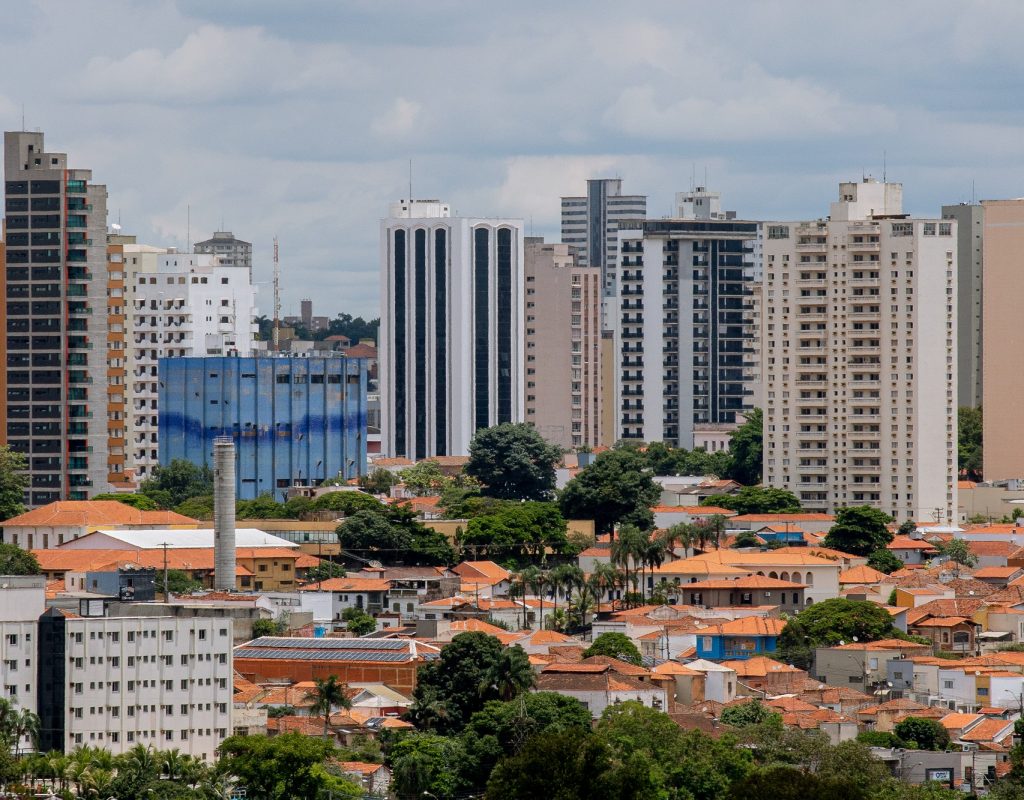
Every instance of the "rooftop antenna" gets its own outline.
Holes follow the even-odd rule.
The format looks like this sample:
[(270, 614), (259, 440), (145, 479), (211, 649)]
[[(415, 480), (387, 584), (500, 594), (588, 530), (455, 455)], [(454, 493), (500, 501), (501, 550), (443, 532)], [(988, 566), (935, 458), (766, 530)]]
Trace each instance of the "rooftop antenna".
[(280, 311), (281, 307), (280, 298), (280, 278), (279, 255), (279, 246), (278, 239), (275, 235), (273, 242), (273, 280), (274, 302), (273, 337), (273, 349), (276, 354), (280, 349)]
[(883, 184), (887, 182), (887, 151), (883, 148)]

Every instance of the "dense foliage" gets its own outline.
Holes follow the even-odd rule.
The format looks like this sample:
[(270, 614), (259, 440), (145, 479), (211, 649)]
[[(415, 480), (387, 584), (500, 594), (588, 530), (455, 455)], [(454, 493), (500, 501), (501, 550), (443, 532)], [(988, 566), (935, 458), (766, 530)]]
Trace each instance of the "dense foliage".
[(145, 511), (158, 510), (159, 506), (153, 499), (143, 494), (110, 492), (95, 495), (92, 499), (99, 501), (115, 501)]
[(385, 561), (417, 565), (442, 565), (452, 563), (455, 553), (448, 541), (443, 535), (423, 525), (406, 504), (385, 506), (370, 498), (377, 506), (356, 511), (338, 526), (337, 533), (342, 548), (365, 558), (379, 557)]
[(610, 533), (618, 524), (631, 524), (643, 530), (653, 527), (653, 517), (650, 508), (656, 504), (661, 494), (660, 488), (652, 479), (653, 474), (643, 454), (631, 447), (619, 447), (599, 454), (594, 461), (567, 483), (560, 496), (562, 514), (568, 519), (594, 519), (597, 534)]
[(500, 499), (541, 501), (551, 499), (555, 489), (555, 468), (561, 459), (561, 450), (545, 441), (532, 425), (521, 423), (506, 423), (477, 431), (470, 444), (469, 461), (465, 469), (465, 474), (481, 484), (483, 494)]
[(961, 407), (958, 410), (958, 463), (960, 472), (969, 480), (982, 481), (983, 459), (983, 413), (981, 408)]
[(837, 510), (834, 523), (823, 541), (823, 546), (854, 555), (868, 557), (879, 549), (883, 549), (895, 538), (887, 526), (892, 520), (887, 514), (870, 506), (865, 505), (841, 508)]
[(213, 470), (207, 466), (199, 466), (183, 459), (174, 459), (169, 464), (155, 467), (152, 476), (141, 483), (139, 491), (157, 504), (160, 508), (167, 509), (174, 508), (190, 498), (213, 494)]
[(946, 728), (937, 721), (933, 719), (914, 717), (907, 717), (897, 723), (893, 731), (894, 735), (904, 742), (913, 743), (916, 748), (922, 750), (943, 750), (950, 745), (950, 737)]
[(747, 417), (746, 421), (740, 425), (730, 438), (729, 452), (730, 464), (724, 476), (745, 485), (750, 486), (760, 483), (762, 479), (763, 447), (763, 411), (756, 407)]
[(483, 514), (469, 519), (462, 541), (463, 545), (471, 549), (474, 558), (485, 557), (493, 559), (502, 559), (518, 556), (532, 556), (539, 559), (548, 549), (557, 553), (564, 553), (570, 544), (566, 536), (566, 523), (556, 503), (529, 501), (517, 503), (504, 503), (494, 507), (493, 513)]
[(0, 449), (0, 521), (10, 519), (22, 513), (26, 510), (24, 505), (25, 493), (29, 485), (28, 464), (27, 457), (23, 454), (12, 450), (9, 445), (2, 445)]
[(618, 659), (638, 666), (642, 665), (642, 655), (630, 638), (623, 633), (613, 632), (605, 632), (596, 637), (590, 646), (583, 653), (584, 659), (593, 656), (606, 656)]
[(806, 608), (788, 621), (780, 636), (779, 643), (779, 659), (806, 670), (810, 666), (815, 648), (832, 646), (855, 641), (865, 642), (891, 638), (906, 638), (904, 634), (893, 626), (892, 617), (884, 608), (872, 602), (833, 598)]
[(0, 575), (39, 575), (41, 570), (38, 560), (32, 552), (24, 550), (14, 544), (0, 543)]
[(702, 501), (701, 505), (726, 508), (742, 514), (798, 513), (801, 509), (799, 499), (791, 492), (773, 487), (745, 486), (733, 494), (721, 494), (711, 496)]

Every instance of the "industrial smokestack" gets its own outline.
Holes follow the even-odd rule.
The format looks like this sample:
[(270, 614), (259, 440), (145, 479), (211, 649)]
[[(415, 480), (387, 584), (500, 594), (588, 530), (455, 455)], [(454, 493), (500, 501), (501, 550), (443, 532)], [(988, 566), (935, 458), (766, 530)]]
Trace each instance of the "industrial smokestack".
[(217, 437), (214, 441), (214, 535), (215, 567), (214, 590), (234, 591), (236, 587), (235, 500), (236, 496), (235, 469), (235, 449), (233, 439), (229, 437)]

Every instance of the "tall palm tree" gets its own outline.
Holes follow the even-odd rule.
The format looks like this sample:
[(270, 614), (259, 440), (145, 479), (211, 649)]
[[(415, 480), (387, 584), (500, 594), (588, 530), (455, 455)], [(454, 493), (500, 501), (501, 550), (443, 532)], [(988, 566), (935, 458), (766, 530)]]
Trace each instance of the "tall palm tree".
[[(653, 572), (656, 567), (660, 567), (665, 561), (667, 551), (665, 542), (662, 538), (655, 536), (650, 536), (641, 549), (641, 563), (651, 568), (652, 576), (653, 581)], [(646, 579), (643, 583), (643, 592), (646, 596)]]
[(599, 605), (605, 595), (603, 594), (612, 592), (622, 576), (613, 564), (598, 563), (595, 568), (591, 578), (590, 588), (594, 594), (594, 600)]
[(38, 745), (40, 725), (40, 718), (33, 712), (26, 709), (16, 709), (11, 715), (10, 724), (11, 732), (15, 747), (15, 756), (20, 758), (22, 741), (27, 738), (32, 748), (36, 749)]
[(329, 731), (329, 719), (334, 707), (351, 708), (351, 702), (345, 693), (343, 684), (339, 683), (337, 675), (331, 675), (325, 679), (316, 679), (314, 689), (307, 694), (308, 698), (312, 699), (311, 713), (324, 713), (324, 728), (323, 737), (327, 739)]
[(174, 748), (170, 750), (161, 752), (159, 755), (160, 764), (162, 771), (170, 781), (177, 780), (185, 768), (189, 756), (182, 754), (179, 749)]
[(507, 701), (514, 699), (519, 693), (528, 689), (535, 685), (536, 677), (526, 652), (517, 644), (502, 650), (497, 659), (484, 674), (479, 688), (481, 694), (486, 694), (488, 690), (495, 689), (500, 700)]
[(550, 584), (550, 576), (549, 572), (542, 569), (535, 569), (531, 574), (531, 578), (530, 583), (531, 587), (539, 599), (539, 629), (544, 630), (544, 607), (543, 600), (545, 588)]
[(579, 615), (580, 623), (581, 627), (585, 627), (587, 622), (586, 618), (587, 612), (593, 608), (593, 595), (588, 585), (577, 589), (575, 597), (571, 604), (572, 611)]
[(526, 600), (530, 586), (536, 583), (540, 571), (535, 565), (530, 565), (519, 572), (518, 576), (521, 586), (522, 592), (523, 614), (523, 629), (525, 630), (529, 628), (527, 617), (528, 606)]

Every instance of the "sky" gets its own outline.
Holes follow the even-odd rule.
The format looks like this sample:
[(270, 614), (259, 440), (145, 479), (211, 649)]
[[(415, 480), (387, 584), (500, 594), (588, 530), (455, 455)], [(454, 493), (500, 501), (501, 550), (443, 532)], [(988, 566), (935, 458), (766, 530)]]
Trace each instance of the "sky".
[(93, 169), (95, 181), (108, 185), (110, 220), (148, 244), (183, 247), (223, 227), (253, 243), (261, 312), (271, 315), (271, 241), (280, 238), (284, 314), (297, 313), (300, 298), (311, 297), (317, 314), (377, 316), (379, 222), (390, 202), (407, 196), (411, 160), (414, 197), (443, 199), (466, 215), (521, 217), (528, 232), (558, 240), (560, 195), (583, 194), (587, 177), (622, 177), (626, 193), (647, 194), (649, 216), (669, 215), (675, 193), (696, 182), (722, 192), (724, 205), (750, 220), (824, 217), (841, 181), (881, 175), (904, 184), (905, 210), (935, 217), (943, 204), (1024, 195), (1024, 4), (1016, 0), (840, 2), (729, 2), (564, 0), (505, 3), (431, 0), (36, 0), (6, 4), (0, 35), (0, 121), (9, 130), (43, 129), (48, 149), (69, 154), (69, 166)]

